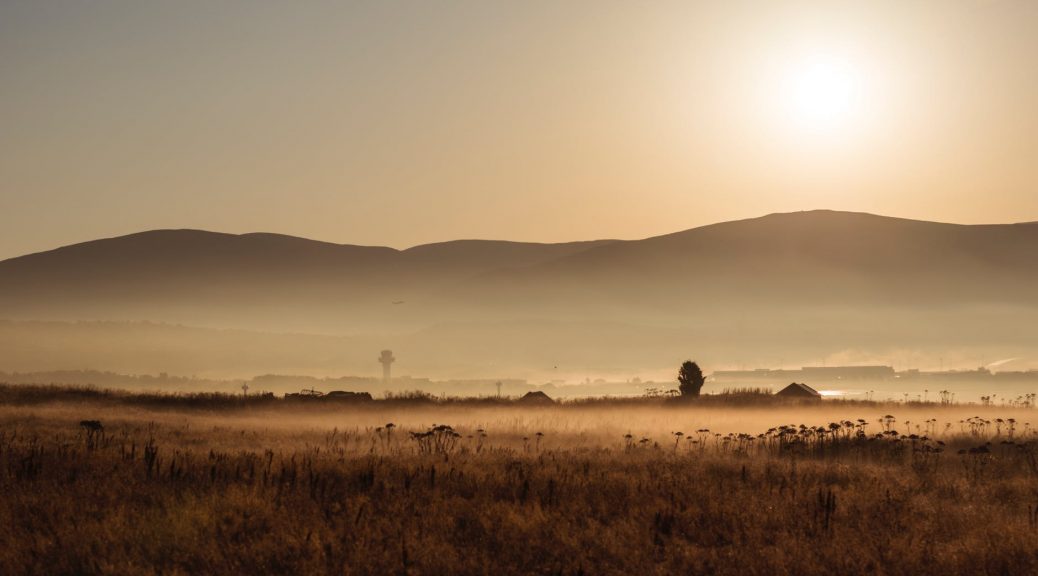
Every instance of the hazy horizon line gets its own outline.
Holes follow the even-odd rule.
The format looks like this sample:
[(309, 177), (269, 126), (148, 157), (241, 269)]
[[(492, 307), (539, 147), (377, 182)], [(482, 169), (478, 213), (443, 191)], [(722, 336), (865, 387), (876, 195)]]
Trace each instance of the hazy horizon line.
[(249, 236), (276, 236), (345, 247), (384, 248), (402, 252), (422, 247), (464, 242), (477, 242), (543, 245), (553, 245), (604, 242), (631, 242), (663, 237), (718, 225), (764, 219), (771, 217), (804, 214), (824, 213), (867, 216), (885, 219), (968, 227), (987, 226), (1037, 224), (1038, 220), (973, 223), (953, 222), (896, 216), (872, 212), (823, 208), (770, 213), (708, 223), (672, 231), (646, 236), (627, 238), (590, 238), (553, 241), (513, 240), (496, 237), (463, 237), (422, 243), (401, 247), (384, 244), (365, 244), (346, 242), (336, 242), (288, 233), (257, 230), (245, 232), (230, 232), (205, 228), (179, 227), (146, 229), (128, 233), (96, 237), (54, 247), (8, 257), (0, 257), (0, 262), (49, 252), (83, 244), (161, 232), (196, 232), (209, 234), (240, 237)]

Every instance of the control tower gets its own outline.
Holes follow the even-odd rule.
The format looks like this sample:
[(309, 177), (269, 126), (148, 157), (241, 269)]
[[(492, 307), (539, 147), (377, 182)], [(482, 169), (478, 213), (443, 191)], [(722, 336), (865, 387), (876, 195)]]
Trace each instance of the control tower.
[(391, 350), (382, 350), (379, 360), (383, 367), (383, 380), (385, 383), (389, 383), (391, 379), (391, 364), (396, 361)]

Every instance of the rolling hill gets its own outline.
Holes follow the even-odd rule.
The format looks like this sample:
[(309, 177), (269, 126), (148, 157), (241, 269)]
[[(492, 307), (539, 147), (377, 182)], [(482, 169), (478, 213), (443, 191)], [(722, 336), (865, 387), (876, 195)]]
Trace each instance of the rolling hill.
[(407, 250), (334, 244), (274, 234), (233, 235), (193, 230), (160, 230), (83, 243), (0, 262), (0, 318), (18, 321), (147, 321), (222, 329), (348, 335), (367, 345), (403, 346), (427, 370), (448, 370), (464, 362), (506, 371), (564, 363), (585, 369), (630, 370), (651, 367), (694, 348), (728, 361), (781, 356), (809, 358), (849, 350), (875, 355), (891, 349), (967, 349), (979, 345), (1026, 349), (1038, 342), (1038, 224), (956, 225), (842, 212), (816, 211), (784, 214), (705, 226), (667, 235), (632, 241), (608, 240), (555, 244), (468, 240), (418, 246)]

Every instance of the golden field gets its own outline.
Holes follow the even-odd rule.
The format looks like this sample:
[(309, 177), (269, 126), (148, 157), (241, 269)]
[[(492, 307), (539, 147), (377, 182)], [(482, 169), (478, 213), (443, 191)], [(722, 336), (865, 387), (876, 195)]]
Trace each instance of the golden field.
[[(209, 401), (0, 386), (0, 563), (9, 574), (631, 574), (1021, 574), (1038, 572), (1038, 447), (1030, 421), (1036, 413), (1032, 408), (826, 402), (816, 405), (602, 400), (527, 407), (506, 401), (374, 401), (362, 405), (292, 404), (281, 400), (245, 404), (214, 396)], [(83, 420), (102, 422), (103, 430), (92, 430)]]

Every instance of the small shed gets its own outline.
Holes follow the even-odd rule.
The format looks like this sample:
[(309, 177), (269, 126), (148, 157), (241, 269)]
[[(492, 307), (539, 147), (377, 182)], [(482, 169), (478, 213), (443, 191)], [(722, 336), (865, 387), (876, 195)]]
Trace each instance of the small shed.
[(320, 398), (324, 396), (324, 393), (313, 389), (304, 389), (298, 393), (285, 393), (285, 399), (298, 400), (306, 399), (307, 400)]
[(328, 400), (351, 401), (349, 402), (364, 401), (372, 401), (372, 396), (367, 392), (339, 391), (332, 391), (323, 397)]
[(553, 404), (555, 401), (542, 391), (531, 391), (521, 397), (518, 402), (525, 404), (537, 405), (538, 404)]
[(821, 400), (821, 394), (811, 387), (805, 384), (794, 382), (775, 393), (776, 396), (786, 398), (796, 399), (817, 400)]

